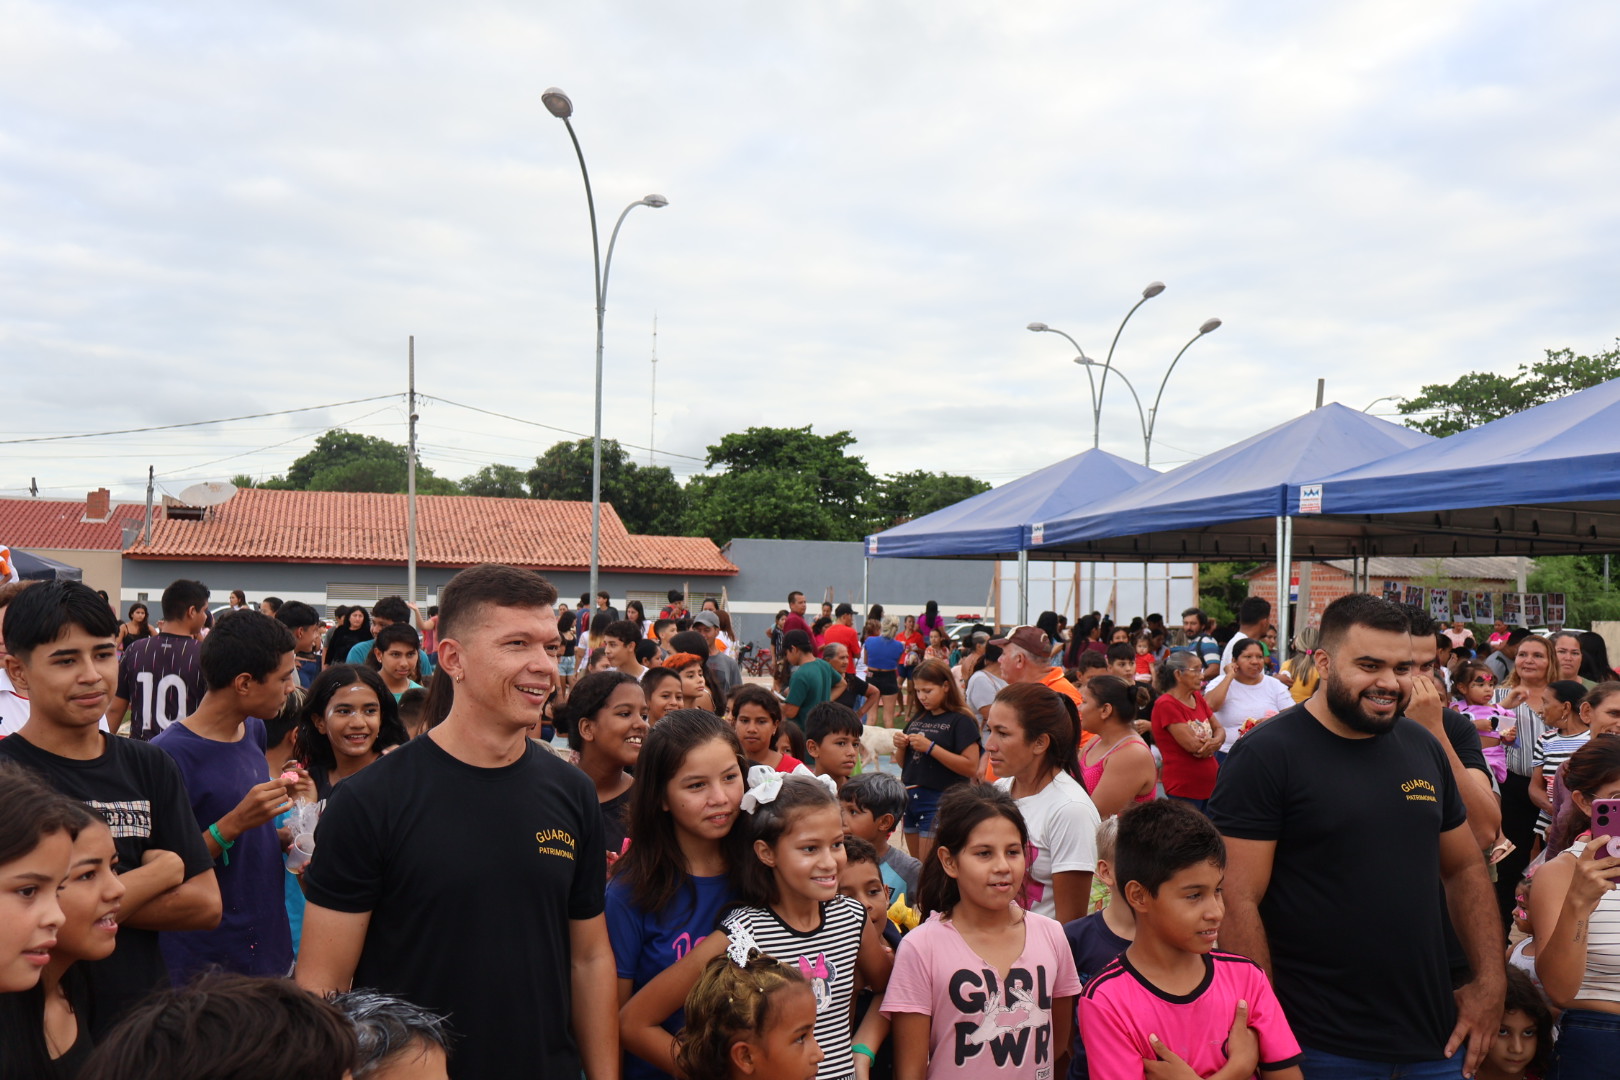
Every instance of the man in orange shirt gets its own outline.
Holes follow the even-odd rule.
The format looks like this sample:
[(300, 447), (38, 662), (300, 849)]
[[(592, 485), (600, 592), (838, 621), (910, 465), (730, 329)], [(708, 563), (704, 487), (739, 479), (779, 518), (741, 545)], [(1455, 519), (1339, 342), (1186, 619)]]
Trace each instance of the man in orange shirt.
[[(1005, 637), (990, 642), (1002, 648), (1001, 675), (1009, 683), (1039, 683), (1070, 698), (1079, 709), (1081, 701), (1081, 691), (1064, 676), (1061, 669), (1050, 664), (1049, 659), (1052, 653), (1052, 643), (1047, 634), (1039, 628), (1031, 626), (1019, 626)], [(1082, 730), (1078, 733), (1081, 747), (1094, 738), (1094, 734)]]

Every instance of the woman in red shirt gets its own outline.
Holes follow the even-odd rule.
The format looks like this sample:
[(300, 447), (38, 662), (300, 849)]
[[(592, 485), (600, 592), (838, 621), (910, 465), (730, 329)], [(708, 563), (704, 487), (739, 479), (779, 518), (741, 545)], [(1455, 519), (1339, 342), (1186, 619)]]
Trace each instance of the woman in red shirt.
[(1218, 769), (1214, 755), (1222, 745), (1225, 733), (1201, 691), (1202, 660), (1192, 652), (1175, 652), (1166, 657), (1159, 670), (1159, 687), (1161, 695), (1154, 705), (1151, 723), (1154, 740), (1162, 759), (1161, 781), (1168, 796), (1189, 803), (1203, 813), (1214, 788)]

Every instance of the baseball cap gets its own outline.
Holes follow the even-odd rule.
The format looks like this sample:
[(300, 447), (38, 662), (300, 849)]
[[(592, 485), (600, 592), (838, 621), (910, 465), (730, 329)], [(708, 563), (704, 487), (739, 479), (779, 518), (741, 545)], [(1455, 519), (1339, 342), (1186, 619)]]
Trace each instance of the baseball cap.
[(802, 630), (795, 629), (784, 634), (782, 638), (782, 648), (784, 653), (791, 648), (797, 648), (808, 653), (814, 650), (814, 642), (810, 634)]
[(720, 623), (716, 614), (712, 611), (704, 610), (696, 614), (692, 619), (693, 625), (701, 625), (719, 629)]
[(1018, 626), (1004, 637), (991, 640), (990, 644), (1003, 648), (1009, 645), (1015, 645), (1036, 657), (1044, 659), (1052, 654), (1052, 644), (1050, 638), (1043, 630), (1034, 626)]

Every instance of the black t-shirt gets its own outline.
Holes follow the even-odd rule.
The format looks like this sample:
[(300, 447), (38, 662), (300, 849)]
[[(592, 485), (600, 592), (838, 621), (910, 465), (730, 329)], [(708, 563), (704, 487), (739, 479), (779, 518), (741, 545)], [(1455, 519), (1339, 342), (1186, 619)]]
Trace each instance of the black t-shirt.
[(1478, 770), (1490, 778), (1491, 773), (1483, 753), (1478, 731), (1471, 719), (1452, 709), (1444, 708), (1442, 712), (1443, 729), (1454, 751), (1465, 768)]
[(1208, 812), (1223, 835), (1233, 838), (1277, 842), (1271, 879), (1260, 909), (1270, 946), (1277, 994), (1302, 1045), (1330, 1053), (1388, 1063), (1440, 1060), (1455, 1021), (1439, 865), (1439, 836), (1465, 823), (1464, 808), (1441, 747), (1420, 725), (1402, 717), (1386, 735), (1354, 740), (1332, 733), (1300, 704), (1281, 713), (1239, 740), (1221, 769)]
[[(115, 843), (121, 873), (141, 866), (143, 853), (157, 848), (181, 855), (187, 879), (214, 868), (202, 838), (177, 764), (163, 749), (134, 739), (104, 735), (105, 750), (100, 757), (89, 761), (66, 758), (42, 750), (16, 734), (0, 740), (0, 758), (8, 758), (37, 771), (53, 788), (90, 805), (107, 818)], [(116, 952), (104, 960), (74, 965), (85, 972), (91, 997), (94, 1029), (98, 1038), (153, 989), (168, 984), (168, 973), (160, 951), (158, 933), (124, 924), (119, 928)]]
[(832, 699), (837, 703), (847, 706), (858, 713), (865, 701), (868, 684), (867, 681), (850, 672), (844, 676), (842, 692)]
[(603, 915), (606, 866), (602, 816), (593, 784), (583, 773), (526, 740), (523, 758), (501, 768), (481, 768), (458, 761), (429, 737), (411, 740), (336, 787), (317, 828), (316, 854), (304, 876), (307, 900), (330, 910), (372, 914), (352, 985), (383, 990), (448, 1016), (458, 1039), (449, 1074), (457, 1080), (578, 1076), (582, 1066), (572, 1033), (569, 922)]
[(116, 695), (129, 703), (131, 719), (130, 737), (147, 741), (172, 724), (190, 716), (200, 704), (206, 688), (200, 668), (200, 644), (191, 637), (163, 632), (130, 644), (119, 660)]
[[(925, 714), (910, 721), (904, 729), (907, 735), (919, 733), (926, 735), (942, 749), (960, 754), (967, 748), (978, 744), (978, 725), (972, 717), (962, 713), (944, 713), (937, 715)], [(902, 781), (907, 786), (917, 786), (942, 791), (955, 784), (966, 782), (968, 778), (950, 770), (923, 750), (908, 750), (902, 770)]]
[(598, 804), (600, 809), (606, 850), (616, 854), (620, 853), (628, 833), (628, 813), (630, 800), (635, 789), (633, 784), (622, 793), (609, 801)]

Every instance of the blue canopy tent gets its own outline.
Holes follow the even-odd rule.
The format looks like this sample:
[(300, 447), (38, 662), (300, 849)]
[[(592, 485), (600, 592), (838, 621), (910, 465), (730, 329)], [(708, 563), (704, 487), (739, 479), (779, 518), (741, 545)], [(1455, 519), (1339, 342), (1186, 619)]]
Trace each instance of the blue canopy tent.
[(1108, 498), (1160, 475), (1156, 471), (1094, 447), (993, 489), (867, 538), (866, 557), (907, 557), (1002, 559), (1016, 558), (1020, 565), (1020, 611), (1026, 615), (1028, 527), (1033, 523), (1073, 512), (1089, 503)]
[(1306, 509), (1320, 508), (1321, 518), (1306, 514), (1314, 529), (1360, 529), (1384, 534), (1380, 554), (1572, 554), (1620, 552), (1620, 380), (1614, 380), (1385, 458), (1313, 476), (1303, 476), (1290, 492), (1297, 505), (1302, 484), (1316, 488)]
[[(1032, 550), (1075, 558), (1230, 561), (1276, 557), (1280, 590), (1286, 587), (1291, 560), (1292, 516), (1298, 513), (1299, 485), (1350, 465), (1374, 461), (1435, 440), (1429, 435), (1332, 403), (1182, 466), (1082, 512), (1031, 526)], [(1279, 641), (1288, 641), (1287, 606), (1278, 604)]]

